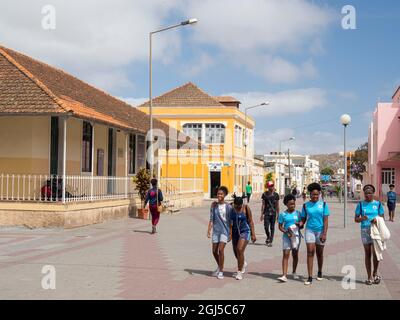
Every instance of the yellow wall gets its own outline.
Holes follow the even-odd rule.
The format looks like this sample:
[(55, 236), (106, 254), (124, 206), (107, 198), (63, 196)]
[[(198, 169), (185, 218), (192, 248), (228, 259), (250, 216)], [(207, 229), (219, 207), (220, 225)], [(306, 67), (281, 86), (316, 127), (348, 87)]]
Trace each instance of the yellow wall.
[[(221, 123), (225, 125), (225, 143), (222, 145), (208, 145), (206, 150), (200, 155), (199, 164), (195, 176), (193, 173), (193, 169), (189, 166), (182, 165), (182, 177), (192, 177), (201, 178), (203, 175), (203, 185), (205, 196), (209, 197), (209, 185), (210, 181), (209, 162), (227, 162), (230, 166), (222, 166), (221, 173), (221, 185), (225, 185), (229, 190), (229, 192), (233, 192), (235, 184), (235, 165), (238, 165), (238, 169), (245, 166), (244, 155), (244, 149), (235, 147), (234, 142), (235, 130), (235, 125), (239, 125), (243, 128), (246, 122), (244, 114), (235, 107), (215, 108), (171, 108), (155, 107), (152, 112), (159, 119), (166, 123), (170, 126), (181, 131), (184, 123)], [(169, 164), (166, 160), (166, 157), (163, 158), (162, 177), (179, 177), (179, 165), (173, 162), (174, 154), (170, 152)], [(255, 123), (253, 117), (247, 116), (247, 130), (251, 134)], [(196, 157), (185, 154), (185, 151), (179, 152), (186, 162), (194, 163)], [(252, 157), (253, 153), (251, 140), (247, 148), (247, 154), (250, 159), (248, 162), (252, 163)], [(242, 192), (242, 178), (238, 176), (236, 186), (238, 192)], [(216, 151), (220, 147), (220, 156), (215, 157)], [(140, 108), (141, 111), (148, 113), (148, 108)], [(202, 169), (199, 168), (202, 161)], [(245, 180), (251, 180), (250, 177)], [(251, 175), (250, 169), (249, 174)]]
[(19, 116), (15, 117), (1, 116), (0, 119), (0, 174), (48, 174), (50, 169), (49, 159), (50, 145), (50, 117), (31, 117)]

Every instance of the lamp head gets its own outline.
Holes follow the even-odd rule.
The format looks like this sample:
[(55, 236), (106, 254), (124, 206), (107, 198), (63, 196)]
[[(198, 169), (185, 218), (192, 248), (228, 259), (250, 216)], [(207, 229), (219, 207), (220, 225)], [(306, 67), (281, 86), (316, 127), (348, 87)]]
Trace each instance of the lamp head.
[(340, 118), (340, 120), (342, 124), (342, 125), (346, 126), (350, 124), (351, 120), (351, 119), (350, 115), (346, 114), (343, 114)]
[(181, 22), (181, 25), (192, 25), (197, 23), (198, 21), (198, 19), (194, 18)]

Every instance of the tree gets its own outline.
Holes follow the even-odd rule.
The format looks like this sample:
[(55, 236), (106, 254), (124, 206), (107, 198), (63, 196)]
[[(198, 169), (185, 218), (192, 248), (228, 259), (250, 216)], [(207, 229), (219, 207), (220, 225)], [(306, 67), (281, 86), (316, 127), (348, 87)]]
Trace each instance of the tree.
[(321, 176), (322, 175), (328, 175), (330, 176), (334, 175), (334, 170), (332, 168), (328, 167), (324, 168), (320, 171)]
[(273, 181), (273, 173), (269, 172), (271, 173), (267, 173), (265, 176), (265, 184), (269, 181)]
[(351, 176), (362, 181), (363, 177), (362, 174), (366, 172), (366, 168), (365, 163), (369, 162), (368, 161), (368, 143), (364, 143), (356, 150), (351, 162), (350, 167)]
[(142, 210), (144, 207), (144, 203), (150, 183), (151, 179), (150, 178), (150, 171), (145, 168), (141, 168), (138, 172), (133, 178), (133, 181), (135, 185), (135, 190), (138, 191), (141, 200), (141, 204)]

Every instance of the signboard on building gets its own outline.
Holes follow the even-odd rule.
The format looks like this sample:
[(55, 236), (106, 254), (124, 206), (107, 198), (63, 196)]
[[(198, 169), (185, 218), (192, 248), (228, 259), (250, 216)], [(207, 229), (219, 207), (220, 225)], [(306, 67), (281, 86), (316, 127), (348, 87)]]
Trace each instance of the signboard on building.
[(221, 171), (222, 167), (222, 163), (220, 162), (210, 162), (209, 165), (209, 170), (212, 171)]

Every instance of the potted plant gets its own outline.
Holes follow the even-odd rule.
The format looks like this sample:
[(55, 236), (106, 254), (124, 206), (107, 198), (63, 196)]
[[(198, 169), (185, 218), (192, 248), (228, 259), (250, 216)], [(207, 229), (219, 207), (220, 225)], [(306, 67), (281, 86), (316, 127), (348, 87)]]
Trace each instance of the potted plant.
[(141, 201), (141, 207), (138, 211), (138, 218), (143, 219), (148, 219), (149, 214), (148, 209), (145, 209), (144, 204), (146, 197), (148, 189), (149, 191), (150, 179), (150, 175), (149, 171), (145, 168), (141, 168), (137, 173), (135, 177), (133, 177), (133, 181), (135, 185), (135, 190), (138, 191)]

